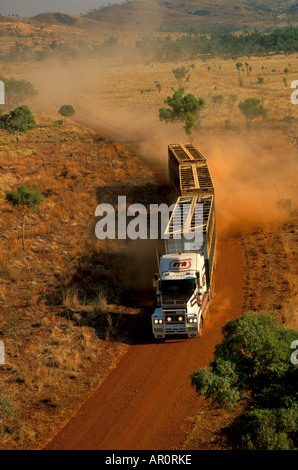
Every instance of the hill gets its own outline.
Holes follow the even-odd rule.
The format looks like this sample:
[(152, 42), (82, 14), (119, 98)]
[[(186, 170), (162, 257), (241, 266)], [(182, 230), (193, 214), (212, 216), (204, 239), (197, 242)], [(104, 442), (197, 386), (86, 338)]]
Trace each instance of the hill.
[(32, 18), (35, 20), (43, 23), (52, 24), (62, 24), (70, 26), (72, 26), (76, 24), (78, 20), (76, 18), (67, 14), (57, 13), (59, 12), (55, 13), (42, 13), (37, 15)]
[(31, 19), (35, 21), (34, 22), (48, 26), (57, 26), (65, 28), (65, 32), (69, 31), (67, 30), (77, 29), (77, 28), (89, 31), (97, 31), (101, 28), (103, 24), (99, 24), (95, 19), (84, 17), (75, 17), (67, 14), (63, 14), (58, 12), (48, 12), (46, 13), (42, 13), (35, 16)]
[(62, 25), (70, 27), (77, 27), (93, 31), (101, 29), (108, 30), (153, 31), (204, 32), (216, 31), (226, 32), (242, 30), (265, 30), (298, 25), (298, 9), (297, 0), (292, 1), (266, 0), (242, 0), (238, 1), (214, 0), (210, 2), (206, 0), (174, 0), (170, 1), (160, 0), (132, 0), (122, 4), (114, 4), (89, 11), (85, 16), (75, 17), (60, 13), (43, 13), (33, 17), (35, 21), (49, 25)]
[(191, 31), (198, 32), (221, 28), (224, 31), (243, 29), (252, 29), (256, 28), (261, 30), (298, 24), (298, 10), (296, 0), (292, 1), (285, 0), (281, 2), (277, 0), (243, 0), (226, 2), (226, 0), (216, 0), (212, 1), (204, 0), (174, 0), (170, 1), (160, 0), (132, 0), (129, 2), (118, 5), (113, 5), (88, 12), (85, 17), (104, 23), (117, 24), (121, 27), (140, 28), (147, 30), (178, 31)]

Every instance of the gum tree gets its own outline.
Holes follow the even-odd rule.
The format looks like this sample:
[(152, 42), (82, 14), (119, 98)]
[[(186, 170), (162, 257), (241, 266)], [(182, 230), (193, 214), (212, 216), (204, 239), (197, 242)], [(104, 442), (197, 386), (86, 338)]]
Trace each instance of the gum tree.
[(261, 116), (264, 120), (267, 116), (267, 111), (263, 106), (258, 98), (249, 98), (244, 101), (239, 103), (238, 107), (242, 113), (245, 117), (247, 122), (247, 125), (250, 126), (251, 122), (256, 118)]
[(29, 187), (25, 185), (21, 185), (15, 190), (10, 191), (6, 191), (5, 196), (5, 201), (9, 203), (15, 210), (18, 218), (22, 233), (22, 240), (23, 250), (25, 249), (25, 245), (24, 241), (25, 237), (25, 225), (26, 219), (29, 214), (37, 211), (42, 202), (43, 198), (40, 192)]
[(19, 134), (24, 133), (33, 128), (36, 124), (33, 116), (29, 108), (26, 105), (15, 108), (14, 110), (7, 114), (0, 116), (0, 129), (6, 130), (7, 132), (12, 134), (16, 136), (17, 144), (19, 141)]
[(14, 78), (10, 78), (8, 79), (0, 75), (0, 80), (2, 80), (5, 86), (5, 91), (6, 105), (10, 107), (16, 106), (20, 106), (26, 100), (34, 97), (38, 94), (34, 87), (29, 81), (23, 80), (17, 80)]
[(180, 88), (180, 89), (174, 92), (173, 96), (168, 96), (164, 103), (169, 106), (166, 108), (159, 108), (159, 117), (161, 121), (170, 122), (186, 122), (184, 127), (186, 134), (190, 135), (192, 130), (197, 122), (199, 118), (200, 111), (205, 104), (205, 100), (201, 97), (197, 99), (194, 95), (190, 94), (184, 95), (184, 88)]

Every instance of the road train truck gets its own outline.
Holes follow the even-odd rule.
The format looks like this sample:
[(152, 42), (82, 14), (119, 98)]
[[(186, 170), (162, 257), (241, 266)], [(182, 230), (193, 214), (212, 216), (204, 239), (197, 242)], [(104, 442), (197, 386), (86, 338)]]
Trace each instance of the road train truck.
[(169, 183), (178, 195), (174, 204), (164, 236), (165, 244), (165, 254), (158, 257), (158, 272), (154, 277), (154, 286), (156, 290), (157, 306), (152, 316), (152, 329), (155, 339), (176, 335), (186, 335), (190, 337), (197, 337), (202, 334), (203, 322), (207, 312), (213, 289), (213, 276), (216, 254), (216, 233), (214, 191), (212, 180), (206, 160), (193, 144), (168, 144)]

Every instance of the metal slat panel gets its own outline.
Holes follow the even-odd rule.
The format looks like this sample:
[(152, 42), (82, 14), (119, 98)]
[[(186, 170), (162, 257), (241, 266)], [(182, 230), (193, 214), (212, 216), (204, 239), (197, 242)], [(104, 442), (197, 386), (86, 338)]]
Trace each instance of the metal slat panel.
[(184, 232), (193, 232), (196, 228), (201, 230), (202, 225), (196, 226), (196, 208), (197, 204), (203, 204), (203, 231), (205, 235), (208, 228), (209, 230), (211, 216), (213, 211), (213, 202), (214, 198), (213, 195), (207, 195), (203, 196), (179, 197), (175, 206), (165, 233), (171, 238), (178, 234), (182, 234)]
[(207, 166), (206, 159), (192, 143), (186, 143), (184, 144), (168, 144), (169, 166), (169, 171), (170, 183), (180, 195), (193, 194), (214, 194), (214, 188), (208, 165)]

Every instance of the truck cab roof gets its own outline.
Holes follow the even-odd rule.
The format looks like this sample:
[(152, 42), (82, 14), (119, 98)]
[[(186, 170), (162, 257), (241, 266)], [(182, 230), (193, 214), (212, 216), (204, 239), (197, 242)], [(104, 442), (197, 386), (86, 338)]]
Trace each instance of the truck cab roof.
[(196, 276), (196, 272), (200, 271), (204, 265), (204, 258), (201, 254), (195, 253), (176, 253), (162, 256), (160, 263), (160, 271), (162, 279), (172, 279), (179, 278), (181, 279), (192, 278)]

